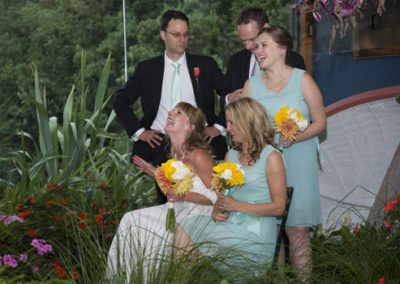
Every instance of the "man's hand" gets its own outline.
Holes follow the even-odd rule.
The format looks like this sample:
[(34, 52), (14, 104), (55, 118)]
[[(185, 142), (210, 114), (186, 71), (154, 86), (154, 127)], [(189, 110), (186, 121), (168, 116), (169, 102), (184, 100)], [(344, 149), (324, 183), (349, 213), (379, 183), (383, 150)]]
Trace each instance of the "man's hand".
[(243, 89), (238, 89), (228, 95), (227, 99), (229, 103), (230, 103), (244, 97), (243, 93)]
[(160, 145), (163, 139), (159, 134), (160, 134), (160, 132), (153, 130), (146, 130), (142, 132), (139, 137), (139, 140), (146, 142), (153, 148)]
[(221, 133), (217, 128), (213, 127), (208, 127), (204, 130), (203, 135), (204, 140), (205, 138), (206, 143), (210, 144), (213, 139), (214, 138), (220, 135)]
[(150, 163), (146, 161), (140, 157), (136, 155), (135, 155), (133, 156), (132, 157), (132, 161), (135, 166), (140, 170), (151, 176), (154, 176), (154, 172), (156, 168)]

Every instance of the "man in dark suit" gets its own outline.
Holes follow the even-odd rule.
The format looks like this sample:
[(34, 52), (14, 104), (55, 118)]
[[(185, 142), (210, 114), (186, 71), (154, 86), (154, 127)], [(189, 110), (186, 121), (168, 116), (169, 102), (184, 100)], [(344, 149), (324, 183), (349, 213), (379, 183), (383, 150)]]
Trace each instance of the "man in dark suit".
[[(132, 155), (137, 155), (154, 165), (158, 165), (166, 161), (170, 150), (166, 148), (164, 133), (168, 113), (178, 101), (185, 101), (200, 108), (206, 116), (208, 125), (203, 135), (213, 148), (216, 159), (222, 160), (227, 150), (225, 138), (221, 134), (225, 131), (224, 126), (223, 112), (216, 116), (214, 109), (214, 90), (221, 96), (227, 95), (226, 79), (215, 61), (209, 57), (190, 54), (185, 52), (188, 43), (189, 31), (189, 21), (186, 15), (179, 11), (169, 10), (162, 15), (160, 22), (160, 37), (164, 41), (165, 51), (163, 55), (140, 62), (137, 66), (134, 73), (123, 87), (117, 91), (113, 99), (113, 107), (118, 118), (127, 132), (128, 136), (134, 141)], [(133, 112), (132, 106), (139, 97), (143, 113), (143, 118), (139, 119)], [(175, 80), (177, 77), (179, 82), (178, 100), (176, 100)], [(165, 201), (164, 195), (158, 193), (159, 203)]]
[[(267, 14), (260, 7), (250, 7), (242, 10), (237, 21), (239, 37), (245, 48), (232, 55), (229, 59), (226, 76), (230, 94), (228, 95), (227, 100), (230, 101), (239, 98), (241, 95), (242, 89), (246, 80), (253, 75), (257, 74), (260, 70), (259, 64), (255, 54), (257, 46), (256, 41), (258, 33), (263, 27), (269, 27), (269, 22)], [(286, 59), (286, 63), (291, 66), (305, 70), (305, 65), (303, 57), (294, 51), (288, 51)]]

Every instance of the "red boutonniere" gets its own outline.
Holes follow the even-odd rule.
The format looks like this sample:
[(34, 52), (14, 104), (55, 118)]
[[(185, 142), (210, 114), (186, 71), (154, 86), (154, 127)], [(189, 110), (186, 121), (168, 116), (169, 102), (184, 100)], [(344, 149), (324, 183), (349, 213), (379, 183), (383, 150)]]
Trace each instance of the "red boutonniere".
[(199, 89), (199, 83), (198, 78), (200, 75), (200, 67), (194, 67), (193, 71), (194, 73), (194, 75), (196, 79), (197, 87), (197, 92)]

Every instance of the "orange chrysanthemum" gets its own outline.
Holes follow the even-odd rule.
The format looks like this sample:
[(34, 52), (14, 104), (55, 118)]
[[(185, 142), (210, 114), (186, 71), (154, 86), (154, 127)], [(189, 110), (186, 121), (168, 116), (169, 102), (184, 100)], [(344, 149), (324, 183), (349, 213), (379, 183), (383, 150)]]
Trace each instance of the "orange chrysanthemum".
[(166, 195), (166, 194), (171, 188), (172, 183), (171, 182), (165, 174), (162, 168), (157, 168), (155, 171), (154, 176), (158, 185), (162, 192)]
[(291, 120), (286, 120), (279, 125), (277, 126), (276, 131), (281, 133), (281, 134), (285, 140), (294, 141), (296, 140), (296, 136), (299, 131), (299, 130), (295, 122)]
[(222, 180), (218, 174), (214, 173), (212, 174), (211, 187), (211, 188), (215, 190), (217, 192), (222, 193), (224, 190)]

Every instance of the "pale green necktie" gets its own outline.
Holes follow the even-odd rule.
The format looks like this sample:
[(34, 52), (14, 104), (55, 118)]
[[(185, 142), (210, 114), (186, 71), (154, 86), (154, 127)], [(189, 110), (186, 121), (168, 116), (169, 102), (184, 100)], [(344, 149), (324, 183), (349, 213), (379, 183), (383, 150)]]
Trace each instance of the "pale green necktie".
[(252, 76), (256, 75), (258, 73), (257, 70), (257, 60), (255, 60), (252, 68), (251, 75)]
[(172, 85), (171, 102), (171, 106), (173, 107), (178, 103), (181, 101), (181, 90), (180, 77), (179, 73), (180, 65), (179, 63), (172, 63), (172, 65), (174, 69), (172, 81)]

